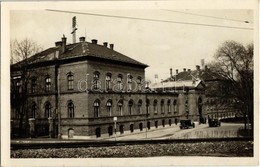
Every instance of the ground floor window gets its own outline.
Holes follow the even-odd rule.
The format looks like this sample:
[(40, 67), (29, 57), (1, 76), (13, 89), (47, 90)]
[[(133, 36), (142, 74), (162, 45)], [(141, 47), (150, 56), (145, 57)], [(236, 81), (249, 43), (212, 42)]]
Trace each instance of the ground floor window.
[(120, 130), (120, 134), (124, 134), (124, 125), (120, 125), (119, 130)]
[(101, 137), (101, 128), (98, 127), (98, 129), (97, 127), (95, 133), (97, 138), (100, 137)]
[(165, 127), (165, 120), (162, 120), (162, 126)]
[(143, 129), (143, 123), (140, 123), (139, 126), (140, 131), (144, 130)]
[(134, 131), (134, 125), (132, 124), (130, 124), (130, 132), (133, 133)]
[(169, 119), (169, 126), (171, 126), (171, 119)]
[(155, 128), (158, 128), (158, 121), (155, 121)]
[(147, 124), (147, 129), (150, 130), (150, 121), (148, 121)]
[(109, 126), (108, 128), (108, 132), (109, 136), (112, 136), (113, 134), (113, 126)]

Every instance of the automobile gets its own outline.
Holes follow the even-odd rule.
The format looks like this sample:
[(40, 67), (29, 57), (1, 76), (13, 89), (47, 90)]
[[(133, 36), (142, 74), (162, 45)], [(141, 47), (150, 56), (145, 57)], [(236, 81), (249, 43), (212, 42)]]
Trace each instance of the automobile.
[(192, 120), (188, 119), (182, 119), (184, 120), (180, 120), (180, 129), (184, 129), (195, 128), (195, 124)]
[(221, 123), (219, 119), (210, 119), (209, 122), (209, 127), (217, 127), (221, 126)]

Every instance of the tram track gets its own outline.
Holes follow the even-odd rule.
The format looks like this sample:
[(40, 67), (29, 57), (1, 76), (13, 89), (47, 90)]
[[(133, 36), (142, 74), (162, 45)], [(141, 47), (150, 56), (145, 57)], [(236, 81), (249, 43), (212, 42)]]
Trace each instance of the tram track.
[(31, 139), (25, 140), (26, 139), (20, 140), (12, 140), (11, 143), (11, 150), (26, 149), (38, 149), (57, 148), (70, 148), (91, 147), (104, 147), (115, 146), (130, 145), (151, 144), (162, 144), (183, 143), (190, 143), (211, 142), (215, 142), (226, 141), (224, 142), (233, 141), (253, 141), (253, 137), (233, 137), (231, 138), (202, 138), (180, 139), (149, 139), (127, 140), (114, 141), (104, 140), (54, 140), (35, 140)]

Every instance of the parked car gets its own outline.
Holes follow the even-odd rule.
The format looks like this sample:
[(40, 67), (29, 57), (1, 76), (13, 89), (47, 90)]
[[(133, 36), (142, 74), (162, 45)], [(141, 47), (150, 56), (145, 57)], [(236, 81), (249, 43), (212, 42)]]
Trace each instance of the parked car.
[(209, 127), (217, 127), (221, 126), (221, 123), (219, 119), (210, 119), (209, 122)]
[(183, 119), (185, 120), (180, 120), (180, 129), (186, 129), (191, 128), (195, 128), (195, 124), (192, 120), (188, 119)]

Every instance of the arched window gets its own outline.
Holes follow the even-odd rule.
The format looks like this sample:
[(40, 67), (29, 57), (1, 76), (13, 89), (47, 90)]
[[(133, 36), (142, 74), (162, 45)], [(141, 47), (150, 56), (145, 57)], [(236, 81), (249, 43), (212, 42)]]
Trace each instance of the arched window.
[(150, 100), (148, 99), (146, 99), (146, 114), (150, 114)]
[(157, 115), (158, 113), (158, 103), (156, 99), (155, 99), (153, 104), (154, 106), (154, 114)]
[(175, 115), (177, 112), (177, 101), (176, 98), (173, 102), (174, 110)]
[(141, 114), (142, 112), (142, 102), (141, 98), (138, 102), (138, 113)]
[(68, 117), (70, 118), (74, 118), (75, 114), (74, 116), (74, 105), (72, 101), (69, 101), (67, 106), (68, 108)]
[(139, 75), (139, 77), (137, 77), (137, 90), (140, 91), (141, 91), (141, 83), (142, 79)]
[(67, 74), (67, 80), (68, 86), (68, 90), (73, 90), (74, 88), (73, 87), (74, 77), (72, 73), (71, 72)]
[(106, 104), (108, 113), (109, 113), (109, 116), (112, 116), (112, 100), (108, 100)]
[(161, 113), (164, 114), (165, 112), (164, 100), (162, 98), (161, 103)]
[(123, 100), (121, 100), (123, 99), (119, 100), (118, 104), (119, 114), (121, 117), (123, 114)]
[(105, 82), (106, 85), (105, 86), (107, 91), (111, 90), (112, 89), (111, 80), (112, 74), (111, 73), (107, 73), (106, 75)]
[(96, 118), (100, 116), (100, 101), (98, 99), (94, 101), (94, 117)]
[(32, 118), (36, 118), (37, 108), (35, 101), (34, 103), (33, 101), (31, 110), (32, 112)]
[(169, 98), (167, 102), (167, 107), (168, 113), (171, 113), (171, 102)]
[(45, 118), (49, 118), (52, 117), (51, 108), (51, 106), (50, 102), (46, 102), (45, 105)]
[(100, 73), (97, 71), (94, 72), (93, 83), (93, 89), (96, 90), (100, 89), (100, 83), (99, 79), (100, 77)]
[(133, 79), (132, 75), (128, 74), (127, 75), (127, 79), (128, 91), (131, 91), (132, 89), (132, 77)]
[(130, 100), (128, 103), (129, 111), (129, 115), (132, 115), (133, 113), (133, 100)]
[(51, 89), (51, 79), (48, 75), (45, 79), (45, 88), (46, 92), (49, 92)]
[(37, 79), (34, 77), (33, 79), (32, 77), (31, 84), (32, 88), (31, 86), (31, 91), (32, 93), (36, 93), (37, 89)]
[(122, 74), (119, 74), (117, 80), (117, 84), (118, 90), (123, 90), (123, 83), (122, 78), (123, 78)]

